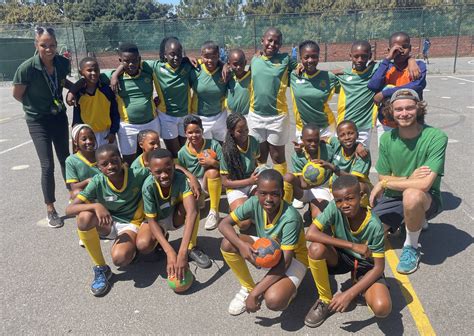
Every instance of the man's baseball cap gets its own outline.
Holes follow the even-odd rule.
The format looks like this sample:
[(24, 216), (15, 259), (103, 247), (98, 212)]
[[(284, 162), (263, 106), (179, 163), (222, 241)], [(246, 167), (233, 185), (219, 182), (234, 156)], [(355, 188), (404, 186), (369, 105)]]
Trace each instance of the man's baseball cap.
[(406, 89), (400, 89), (393, 93), (390, 100), (390, 104), (393, 104), (394, 101), (404, 99), (410, 99), (419, 102), (420, 100), (418, 93), (414, 90), (405, 88)]

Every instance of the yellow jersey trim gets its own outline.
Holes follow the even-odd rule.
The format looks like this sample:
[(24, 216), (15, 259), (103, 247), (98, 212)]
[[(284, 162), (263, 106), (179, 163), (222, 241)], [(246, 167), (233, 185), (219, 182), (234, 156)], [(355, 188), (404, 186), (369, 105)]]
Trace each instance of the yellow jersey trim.
[(139, 227), (142, 223), (145, 216), (144, 213), (143, 199), (141, 199), (138, 204), (137, 207), (137, 208), (131, 221), (131, 223)]
[(232, 219), (236, 224), (240, 224), (240, 221), (233, 211), (230, 213), (230, 215)]
[(164, 200), (168, 200), (170, 198), (172, 189), (172, 184), (169, 189), (168, 196), (165, 197), (163, 194), (163, 192), (160, 185), (159, 184), (155, 179), (155, 183), (157, 187), (160, 197)]
[(294, 95), (293, 89), (290, 85), (290, 91), (292, 99), (293, 109), (295, 120), (296, 128), (298, 131), (302, 131), (303, 125), (302, 119), (301, 118), (300, 113), (297, 106), (296, 99)]
[(321, 70), (317, 70), (313, 75), (310, 75), (306, 73), (303, 73), (303, 76), (309, 79), (311, 79), (315, 77), (319, 74)]
[(337, 124), (341, 123), (344, 120), (346, 111), (345, 106), (346, 108), (346, 95), (344, 90), (342, 86), (341, 85), (338, 99)]
[(361, 233), (365, 228), (369, 222), (372, 216), (371, 217), (371, 212), (368, 208), (367, 211), (367, 213), (365, 218), (361, 225), (360, 226), (356, 232), (352, 231), (352, 229), (350, 229), (351, 233), (355, 235), (357, 235)]
[(251, 72), (249, 71), (247, 71), (247, 73), (239, 79), (236, 75), (233, 75), (234, 80), (238, 82), (242, 81), (247, 78), (247, 77), (251, 75)]
[(158, 215), (155, 213), (145, 213), (145, 216), (148, 218), (154, 218)]
[(190, 191), (183, 193), (181, 197), (180, 198), (181, 201), (185, 198), (189, 196), (191, 196), (194, 194)]
[(75, 197), (77, 198), (83, 202), (88, 203), (90, 203), (90, 201), (84, 196), (80, 194), (79, 194)]
[(75, 183), (80, 181), (77, 179), (68, 179), (67, 178), (66, 183)]
[[(206, 140), (207, 139), (203, 138), (203, 143), (199, 152), (195, 151), (194, 149), (190, 147), (190, 143), (188, 140), (186, 143), (186, 149), (190, 155), (195, 156), (202, 152), (206, 144)], [(194, 151), (195, 153), (192, 152)]]
[(318, 218), (315, 218), (312, 223), (321, 231), (323, 231), (324, 227), (323, 226), (317, 219)]
[(280, 206), (278, 212), (271, 223), (267, 224), (268, 219), (267, 218), (267, 214), (265, 210), (263, 208), (262, 210), (263, 212), (264, 228), (267, 229), (273, 228), (277, 221), (280, 219), (282, 212), (284, 204), (283, 200), (280, 204)]
[(250, 146), (250, 138), (248, 135), (247, 140), (247, 148), (245, 150), (239, 146), (237, 145), (238, 150), (242, 153), (244, 154), (247, 153)]
[(281, 250), (295, 250), (297, 246), (298, 245), (282, 245), (280, 246)]
[(122, 187), (119, 189), (117, 189), (109, 179), (110, 178), (106, 177), (107, 183), (111, 189), (115, 192), (121, 193), (122, 192), (126, 189), (128, 182), (128, 168), (125, 166), (123, 166), (124, 172), (124, 178)]
[(76, 156), (87, 165), (90, 167), (96, 166), (96, 162), (94, 163), (93, 163), (88, 160), (79, 152), (78, 153), (77, 151)]
[(385, 258), (385, 253), (381, 252), (373, 252), (372, 255), (373, 258)]
[(215, 67), (217, 68), (213, 71), (212, 72), (208, 70), (205, 64), (203, 63), (201, 63), (201, 65), (206, 73), (211, 76), (213, 76), (219, 69), (219, 67)]
[(286, 98), (286, 90), (288, 86), (288, 66), (283, 73), (281, 78), (280, 85), (276, 98), (276, 105), (277, 113), (280, 114), (288, 114), (288, 108)]

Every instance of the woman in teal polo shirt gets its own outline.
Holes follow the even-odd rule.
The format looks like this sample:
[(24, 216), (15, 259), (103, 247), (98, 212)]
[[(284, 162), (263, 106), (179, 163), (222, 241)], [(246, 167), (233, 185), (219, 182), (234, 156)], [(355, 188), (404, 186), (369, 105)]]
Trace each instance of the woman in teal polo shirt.
[(65, 161), (69, 154), (68, 120), (62, 94), (63, 87), (69, 88), (71, 84), (66, 78), (69, 72), (69, 60), (57, 54), (57, 42), (54, 29), (40, 27), (35, 30), (35, 46), (37, 51), (36, 55), (22, 63), (16, 71), (13, 81), (13, 97), (23, 104), (27, 126), (41, 164), (41, 182), (42, 190), (47, 209), (48, 226), (57, 228), (63, 226), (63, 221), (57, 213), (54, 206), (55, 198), (54, 163), (52, 145), (54, 144), (56, 155), (60, 164), (63, 177), (65, 176)]

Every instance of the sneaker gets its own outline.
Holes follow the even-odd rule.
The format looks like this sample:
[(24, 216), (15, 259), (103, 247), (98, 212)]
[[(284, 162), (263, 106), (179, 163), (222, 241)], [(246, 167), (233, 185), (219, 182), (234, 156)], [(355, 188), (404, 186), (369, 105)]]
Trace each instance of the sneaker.
[(63, 226), (64, 224), (63, 220), (58, 214), (55, 210), (51, 212), (48, 212), (47, 216), (48, 226), (54, 228), (59, 228)]
[(205, 269), (210, 268), (212, 264), (210, 259), (199, 247), (195, 247), (188, 251), (188, 257), (195, 262), (198, 267)]
[(249, 296), (249, 292), (245, 287), (241, 287), (240, 291), (238, 292), (232, 300), (229, 305), (228, 311), (230, 315), (236, 316), (241, 314), (246, 311), (246, 306), (245, 302), (248, 296)]
[(403, 247), (400, 257), (399, 263), (397, 267), (397, 272), (401, 274), (410, 274), (415, 272), (418, 268), (420, 260), (420, 253), (419, 249), (416, 249), (409, 245)]
[(94, 275), (94, 279), (91, 285), (90, 289), (92, 294), (97, 297), (105, 295), (110, 289), (110, 285), (108, 280), (111, 278), (112, 274), (110, 267), (107, 265), (102, 266), (93, 266)]
[(220, 220), (219, 215), (215, 210), (210, 210), (204, 226), (205, 229), (208, 230), (212, 230), (216, 229), (218, 225)]
[(329, 307), (330, 306), (319, 299), (318, 299), (314, 305), (311, 308), (307, 314), (304, 320), (305, 325), (309, 327), (314, 328), (320, 326), (327, 318), (330, 314)]
[(297, 209), (301, 209), (303, 208), (305, 204), (299, 200), (295, 198), (292, 203), (292, 206)]

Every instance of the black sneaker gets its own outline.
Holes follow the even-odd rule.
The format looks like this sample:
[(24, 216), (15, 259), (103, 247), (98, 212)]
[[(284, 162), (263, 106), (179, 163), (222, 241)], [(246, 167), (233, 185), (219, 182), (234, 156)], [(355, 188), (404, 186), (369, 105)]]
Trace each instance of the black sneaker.
[(205, 269), (210, 268), (212, 264), (210, 259), (199, 247), (195, 247), (188, 251), (188, 257), (196, 263), (198, 267)]
[(110, 289), (110, 285), (108, 280), (112, 277), (112, 272), (108, 264), (103, 266), (93, 266), (94, 275), (94, 279), (91, 285), (90, 290), (93, 295), (97, 297), (105, 295)]
[(58, 214), (55, 210), (51, 212), (48, 212), (47, 216), (48, 226), (54, 228), (59, 228), (63, 226), (64, 225), (64, 221), (63, 220)]
[(314, 305), (311, 308), (307, 314), (304, 320), (305, 325), (312, 328), (318, 327), (329, 317), (330, 313), (329, 309), (329, 305), (318, 299)]

